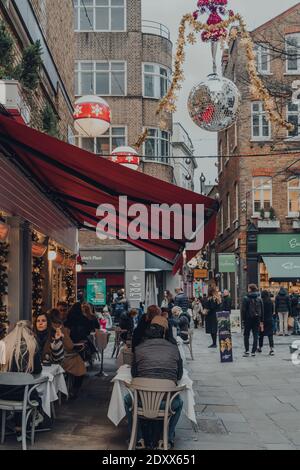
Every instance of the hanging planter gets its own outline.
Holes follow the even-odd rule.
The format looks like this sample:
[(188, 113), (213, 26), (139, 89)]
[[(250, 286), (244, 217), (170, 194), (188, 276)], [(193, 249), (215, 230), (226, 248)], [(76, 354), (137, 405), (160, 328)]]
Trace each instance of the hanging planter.
[(32, 256), (35, 257), (42, 257), (45, 255), (47, 248), (48, 247), (40, 243), (34, 242), (32, 244)]

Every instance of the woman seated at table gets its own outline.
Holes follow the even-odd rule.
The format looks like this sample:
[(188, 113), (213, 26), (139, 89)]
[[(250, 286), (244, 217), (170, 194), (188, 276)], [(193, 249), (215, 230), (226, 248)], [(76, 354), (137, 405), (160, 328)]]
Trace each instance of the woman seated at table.
[(94, 353), (96, 353), (96, 350), (93, 344), (90, 340), (89, 337), (91, 333), (98, 329), (100, 329), (100, 325), (96, 317), (93, 313), (91, 307), (88, 303), (82, 303), (76, 302), (71, 308), (69, 312), (67, 322), (66, 320), (65, 325), (70, 331), (70, 335), (72, 340), (74, 344), (83, 343), (85, 348), (80, 353), (85, 361), (90, 361)]
[(66, 372), (73, 376), (74, 381), (73, 386), (73, 390), (70, 392), (71, 398), (75, 398), (78, 394), (80, 387), (81, 387), (86, 370), (85, 364), (80, 356), (74, 349), (74, 345), (70, 337), (69, 330), (63, 326), (58, 310), (54, 309), (49, 311), (48, 315), (44, 314), (38, 315), (35, 320), (34, 327), (38, 343), (40, 347), (42, 357), (44, 361), (48, 355), (50, 358), (51, 362), (59, 363)]
[(183, 315), (183, 309), (182, 311), (181, 307), (176, 306), (172, 308), (172, 313), (171, 326), (177, 328), (177, 335), (181, 337), (183, 341), (188, 341), (189, 322), (187, 317), (184, 313)]
[[(33, 332), (30, 322), (26, 321), (19, 321), (14, 328), (4, 339), (6, 356), (6, 362), (3, 368), (4, 372), (13, 372), (28, 373), (34, 375), (40, 375), (42, 371), (41, 357), (38, 345)], [(6, 386), (0, 386), (0, 398), (18, 401), (22, 401), (24, 394), (24, 387)], [(17, 413), (14, 418), (16, 431), (18, 440), (21, 438), (21, 429), (22, 417), (21, 413)], [(31, 399), (40, 402), (39, 396), (35, 390), (31, 395)]]
[(125, 312), (121, 314), (120, 318), (119, 327), (123, 330), (120, 336), (123, 342), (125, 342), (132, 339), (132, 337), (134, 329), (134, 320), (137, 315), (138, 315), (138, 311), (136, 309), (132, 309), (128, 312)]

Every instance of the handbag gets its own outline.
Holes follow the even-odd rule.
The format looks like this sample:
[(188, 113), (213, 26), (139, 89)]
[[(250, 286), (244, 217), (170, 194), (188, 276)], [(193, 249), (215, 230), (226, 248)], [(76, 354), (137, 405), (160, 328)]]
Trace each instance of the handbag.
[(204, 307), (202, 315), (205, 316), (207, 316), (209, 312), (209, 310), (205, 308)]

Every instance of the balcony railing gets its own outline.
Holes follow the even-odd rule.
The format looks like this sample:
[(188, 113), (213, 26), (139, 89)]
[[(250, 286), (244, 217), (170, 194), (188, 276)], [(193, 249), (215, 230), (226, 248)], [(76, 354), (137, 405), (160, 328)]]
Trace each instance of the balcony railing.
[(147, 20), (143, 20), (142, 23), (142, 32), (148, 34), (158, 35), (167, 39), (170, 40), (170, 30), (164, 25), (160, 23), (152, 21)]

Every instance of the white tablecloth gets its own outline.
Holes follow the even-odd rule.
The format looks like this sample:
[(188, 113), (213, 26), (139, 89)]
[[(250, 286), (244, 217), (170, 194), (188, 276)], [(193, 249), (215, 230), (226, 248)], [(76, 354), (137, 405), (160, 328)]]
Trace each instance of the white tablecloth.
[(51, 418), (51, 403), (58, 400), (58, 393), (60, 392), (67, 396), (68, 396), (67, 388), (64, 376), (64, 369), (59, 365), (54, 364), (48, 367), (44, 366), (41, 375), (48, 378), (48, 381), (38, 386), (37, 390), (40, 397), (41, 397), (43, 410)]
[[(126, 415), (126, 412), (124, 402), (124, 397), (127, 392), (123, 382), (130, 384), (132, 380), (131, 371), (131, 367), (127, 365), (122, 365), (119, 369), (116, 376), (112, 380), (114, 384), (107, 417), (117, 426)], [(184, 368), (182, 380), (177, 384), (180, 386), (186, 385), (186, 389), (180, 393), (181, 396), (184, 403), (183, 409), (188, 419), (197, 424), (195, 412), (195, 404), (193, 388), (192, 387), (193, 383), (186, 370)]]

